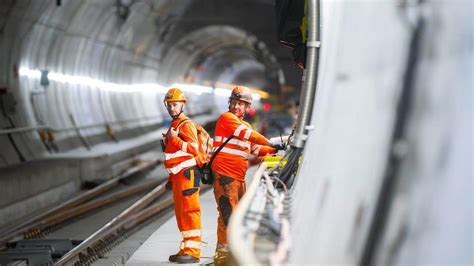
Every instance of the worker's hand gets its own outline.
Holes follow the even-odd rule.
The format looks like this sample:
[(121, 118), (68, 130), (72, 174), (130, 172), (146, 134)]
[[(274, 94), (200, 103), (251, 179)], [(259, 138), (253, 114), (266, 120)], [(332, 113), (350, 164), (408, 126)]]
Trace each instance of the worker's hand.
[(285, 150), (286, 148), (286, 143), (285, 143), (278, 139), (272, 139), (270, 140), (271, 144), (271, 148), (272, 147), (278, 151), (279, 150)]
[(178, 136), (178, 131), (174, 128), (172, 126), (168, 132), (167, 138), (170, 139), (175, 136)]

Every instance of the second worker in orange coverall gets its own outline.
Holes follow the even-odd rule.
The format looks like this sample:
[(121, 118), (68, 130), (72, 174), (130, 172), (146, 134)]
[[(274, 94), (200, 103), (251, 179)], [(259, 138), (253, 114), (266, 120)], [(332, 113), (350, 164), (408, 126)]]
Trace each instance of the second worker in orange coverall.
[(201, 211), (199, 199), (199, 190), (200, 177), (196, 166), (202, 166), (203, 162), (203, 156), (199, 154), (197, 130), (193, 122), (183, 114), (183, 109), (186, 102), (186, 98), (182, 91), (176, 88), (172, 88), (166, 93), (164, 101), (168, 112), (173, 119), (167, 133), (164, 135), (165, 149), (164, 147), (165, 159), (164, 165), (169, 174), (169, 183), (173, 192), (175, 213), (178, 226), (183, 238), (178, 253), (169, 257), (169, 261), (180, 263), (194, 263), (199, 261), (200, 255), (201, 233)]
[(252, 94), (249, 88), (241, 86), (235, 86), (229, 99), (229, 111), (222, 114), (218, 119), (216, 125), (213, 148), (216, 149), (226, 140), (231, 136), (234, 136), (222, 149), (215, 157), (211, 167), (214, 177), (214, 193), (218, 208), (217, 244), (214, 259), (217, 265), (226, 261), (228, 252), (227, 241), (227, 227), (230, 217), (238, 202), (242, 197), (246, 189), (245, 179), (248, 166), (248, 159), (253, 156), (262, 156), (274, 153), (278, 150), (286, 148), (283, 142), (277, 141), (273, 142), (257, 132), (252, 130), (250, 124), (243, 120), (245, 114), (249, 111), (252, 100)]

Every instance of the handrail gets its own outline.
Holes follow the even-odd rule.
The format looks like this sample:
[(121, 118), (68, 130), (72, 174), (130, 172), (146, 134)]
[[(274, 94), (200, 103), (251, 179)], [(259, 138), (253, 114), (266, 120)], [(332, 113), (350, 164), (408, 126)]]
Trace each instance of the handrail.
[[(90, 128), (99, 127), (105, 127), (118, 124), (126, 124), (139, 121), (148, 121), (154, 119), (162, 121), (162, 116), (149, 116), (147, 117), (143, 117), (130, 119), (120, 120), (109, 122), (99, 123), (87, 125), (83, 125), (71, 127), (63, 128), (56, 128), (49, 126), (45, 125), (41, 125), (30, 127), (15, 128), (3, 130), (0, 130), (0, 135), (13, 134), (21, 133), (38, 130), (48, 130), (54, 132), (58, 132), (69, 131), (73, 130)], [(211, 113), (207, 111), (203, 112), (193, 115), (189, 115), (189, 117), (197, 116), (198, 115), (208, 114)]]
[(238, 265), (256, 265), (261, 264), (258, 260), (245, 239), (243, 239), (244, 235), (243, 227), (246, 211), (248, 210), (252, 200), (256, 194), (262, 175), (267, 166), (266, 162), (262, 162), (257, 170), (249, 187), (237, 206), (230, 219), (228, 232), (229, 245), (229, 249), (232, 256), (236, 261)]
[(63, 128), (55, 128), (50, 126), (42, 125), (31, 127), (14, 128), (5, 130), (0, 130), (0, 135), (21, 133), (38, 130), (47, 130), (55, 132), (59, 132), (90, 128), (99, 127), (106, 127), (111, 125), (122, 124), (126, 124), (139, 121), (149, 121), (149, 120), (161, 118), (161, 116), (154, 116), (150, 117), (145, 117), (130, 119), (120, 120), (109, 122), (100, 123), (85, 125)]

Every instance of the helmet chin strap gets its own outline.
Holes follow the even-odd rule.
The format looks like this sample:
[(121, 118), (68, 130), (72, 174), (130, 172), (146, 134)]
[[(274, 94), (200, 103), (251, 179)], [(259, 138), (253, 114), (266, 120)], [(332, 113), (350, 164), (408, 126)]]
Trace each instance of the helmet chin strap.
[(168, 112), (172, 118), (173, 120), (177, 118), (181, 115), (182, 112), (183, 114), (184, 105), (185, 104), (183, 104), (179, 113), (176, 115), (175, 116), (171, 115), (169, 111)]

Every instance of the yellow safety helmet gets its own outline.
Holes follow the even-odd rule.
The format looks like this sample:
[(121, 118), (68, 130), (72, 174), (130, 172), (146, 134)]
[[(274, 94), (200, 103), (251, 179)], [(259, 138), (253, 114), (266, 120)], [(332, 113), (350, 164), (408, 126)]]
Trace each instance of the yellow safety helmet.
[(173, 88), (169, 89), (165, 96), (164, 101), (165, 104), (171, 102), (182, 102), (186, 103), (186, 97), (182, 91), (180, 89), (176, 88)]
[(251, 104), (252, 102), (252, 94), (251, 90), (247, 87), (243, 86), (236, 86), (232, 91), (231, 95), (229, 99), (231, 101), (235, 99)]

